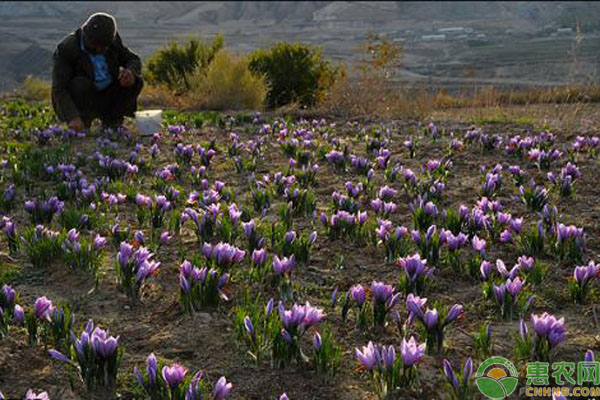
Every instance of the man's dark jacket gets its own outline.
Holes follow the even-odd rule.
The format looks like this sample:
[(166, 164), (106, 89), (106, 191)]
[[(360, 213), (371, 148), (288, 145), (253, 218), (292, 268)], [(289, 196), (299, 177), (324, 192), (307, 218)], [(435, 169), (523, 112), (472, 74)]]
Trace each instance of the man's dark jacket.
[[(59, 118), (67, 122), (76, 117), (81, 117), (80, 113), (69, 92), (69, 86), (72, 79), (78, 76), (84, 76), (94, 82), (94, 67), (88, 55), (82, 51), (80, 46), (81, 34), (81, 27), (74, 32), (65, 37), (58, 45), (53, 55), (52, 89), (51, 94), (53, 106)], [(142, 64), (139, 56), (124, 46), (118, 33), (113, 42), (108, 48), (105, 55), (109, 70), (115, 82), (118, 76), (120, 66), (130, 69), (137, 78), (141, 79), (141, 72)]]

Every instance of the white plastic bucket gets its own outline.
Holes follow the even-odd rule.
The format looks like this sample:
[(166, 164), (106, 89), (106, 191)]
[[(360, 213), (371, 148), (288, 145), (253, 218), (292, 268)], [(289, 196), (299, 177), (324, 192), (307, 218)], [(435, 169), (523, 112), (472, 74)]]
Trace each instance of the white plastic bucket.
[(147, 110), (135, 112), (136, 123), (141, 136), (150, 136), (157, 132), (161, 132), (162, 128), (162, 110)]

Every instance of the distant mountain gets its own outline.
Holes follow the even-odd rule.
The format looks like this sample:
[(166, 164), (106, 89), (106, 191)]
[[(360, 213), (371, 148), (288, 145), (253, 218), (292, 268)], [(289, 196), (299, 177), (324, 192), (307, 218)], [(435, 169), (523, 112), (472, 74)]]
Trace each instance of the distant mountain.
[[(404, 45), (405, 51), (405, 68), (400, 75), (414, 79), (459, 79), (517, 80), (535, 83), (556, 83), (564, 79), (596, 73), (598, 62), (597, 33), (600, 29), (600, 2), (305, 2), (0, 2), (0, 55), (0, 89), (16, 86), (29, 72), (49, 79), (49, 56), (58, 40), (82, 24), (91, 12), (105, 11), (115, 15), (121, 34), (128, 45), (144, 57), (170, 40), (196, 34), (206, 37), (224, 32), (227, 45), (238, 52), (266, 46), (278, 40), (301, 41), (323, 46), (326, 55), (337, 60), (351, 61), (369, 31), (386, 34)], [(583, 41), (579, 42), (580, 49), (573, 49), (577, 19), (584, 31)], [(573, 54), (568, 51), (579, 51), (577, 71), (571, 74)], [(527, 57), (527, 63), (520, 62)]]

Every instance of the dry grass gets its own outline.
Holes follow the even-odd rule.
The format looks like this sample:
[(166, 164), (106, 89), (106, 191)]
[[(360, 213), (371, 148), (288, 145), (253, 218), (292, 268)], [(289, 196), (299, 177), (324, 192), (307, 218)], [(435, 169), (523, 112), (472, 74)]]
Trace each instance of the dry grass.
[(444, 120), (473, 123), (473, 124), (516, 123), (530, 124), (534, 129), (549, 129), (562, 134), (571, 135), (577, 133), (597, 133), (600, 129), (600, 103), (586, 103), (580, 102), (565, 104), (540, 104), (512, 105), (489, 107), (470, 107), (436, 110), (431, 113), (430, 117), (436, 120)]
[(423, 118), (431, 112), (432, 100), (423, 90), (399, 90), (392, 87), (386, 79), (380, 76), (364, 76), (356, 80), (344, 79), (336, 82), (326, 97), (317, 106), (318, 111), (324, 114), (346, 119), (375, 117), (386, 119), (411, 118)]
[(500, 90), (496, 88), (486, 88), (476, 92), (455, 97), (449, 95), (444, 91), (437, 92), (433, 98), (433, 104), (434, 108), (439, 109), (473, 107), (493, 107), (509, 105), (546, 104), (583, 103), (596, 102), (600, 102), (600, 87), (596, 85), (570, 85), (566, 86), (540, 89), (508, 90)]
[(174, 95), (173, 91), (162, 85), (152, 85), (145, 83), (142, 91), (138, 100), (139, 105), (143, 108), (168, 108), (179, 109), (183, 108), (183, 99), (179, 96)]
[(188, 105), (194, 108), (204, 108), (212, 110), (263, 110), (268, 91), (268, 87), (264, 78), (251, 73), (249, 67), (249, 62), (247, 56), (236, 56), (226, 50), (221, 50), (210, 64), (207, 71), (198, 71), (189, 78), (191, 89), (187, 95)]
[(373, 117), (388, 119), (422, 119), (429, 118), (441, 120), (450, 120), (480, 124), (491, 123), (527, 123), (539, 129), (557, 129), (567, 133), (596, 131), (600, 123), (600, 87), (593, 85), (575, 85), (545, 89), (518, 90), (504, 91), (493, 88), (454, 97), (443, 90), (434, 91), (419, 87), (399, 89), (393, 87), (389, 81), (379, 76), (373, 75), (369, 76), (363, 75), (360, 79), (339, 81), (318, 107), (318, 111), (324, 114), (347, 119), (364, 119)]
[(39, 101), (50, 102), (51, 94), (51, 83), (35, 77), (30, 75), (25, 78), (23, 83), (22, 92), (23, 97), (27, 100), (32, 101)]

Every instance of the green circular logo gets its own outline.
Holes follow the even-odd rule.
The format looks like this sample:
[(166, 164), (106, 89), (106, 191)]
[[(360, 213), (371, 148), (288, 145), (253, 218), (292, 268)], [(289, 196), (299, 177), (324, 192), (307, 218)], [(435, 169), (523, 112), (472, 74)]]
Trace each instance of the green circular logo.
[(518, 383), (518, 372), (512, 363), (504, 357), (491, 357), (483, 362), (478, 369), (475, 376), (476, 384), (482, 394), (491, 399), (503, 399), (511, 395), (515, 390)]

